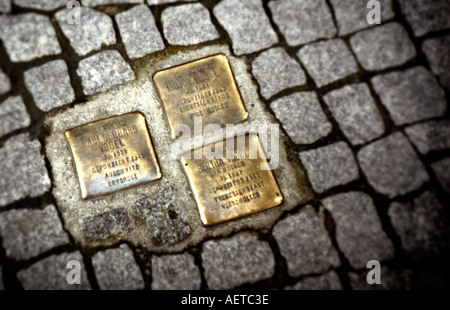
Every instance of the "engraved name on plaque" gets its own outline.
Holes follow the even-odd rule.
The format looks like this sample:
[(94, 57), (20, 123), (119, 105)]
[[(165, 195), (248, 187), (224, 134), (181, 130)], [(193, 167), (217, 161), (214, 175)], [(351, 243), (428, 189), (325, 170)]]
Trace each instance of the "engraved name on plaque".
[(90, 198), (115, 192), (120, 190), (139, 185), (161, 178), (161, 173), (153, 147), (144, 115), (138, 112), (134, 112), (96, 121), (66, 131), (65, 134), (70, 146), (81, 189), (81, 195), (83, 199)]
[(185, 124), (192, 130), (194, 127), (194, 117), (199, 116), (203, 118), (203, 127), (210, 123), (217, 124), (223, 126), (227, 124), (235, 124), (247, 120), (248, 114), (244, 106), (231, 69), (230, 65), (226, 56), (222, 54), (218, 54), (170, 68), (159, 71), (153, 75), (153, 79), (158, 95), (163, 105), (166, 117), (169, 124), (171, 138), (176, 140), (177, 134), (176, 125)]
[[(212, 225), (251, 214), (280, 205), (283, 201), (283, 197), (272, 171), (268, 169), (269, 165), (257, 135), (251, 134), (245, 136), (246, 140), (245, 147), (237, 147), (238, 137), (222, 142), (222, 147), (224, 154), (223, 159), (205, 159), (213, 156), (202, 156), (202, 159), (195, 159), (195, 152), (200, 152), (198, 148), (181, 156), (181, 163), (185, 171), (199, 209), (201, 220), (205, 226)], [(215, 147), (211, 145), (202, 147), (201, 151), (204, 155)], [(251, 157), (250, 146), (254, 147), (256, 158)], [(226, 152), (234, 155), (225, 157)], [(263, 165), (267, 170), (262, 169)]]

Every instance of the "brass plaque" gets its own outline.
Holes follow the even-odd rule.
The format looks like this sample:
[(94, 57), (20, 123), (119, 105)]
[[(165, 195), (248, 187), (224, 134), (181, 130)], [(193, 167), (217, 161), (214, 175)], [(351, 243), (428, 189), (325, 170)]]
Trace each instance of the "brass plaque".
[(248, 115), (243, 103), (227, 58), (222, 54), (218, 54), (160, 71), (154, 74), (153, 79), (156, 89), (162, 103), (170, 129), (170, 135), (172, 139), (176, 139), (178, 134), (175, 126), (181, 124), (186, 124), (193, 133), (194, 126), (194, 117), (198, 116), (202, 117), (202, 130), (208, 124), (214, 123), (224, 127), (227, 124), (234, 124), (242, 122), (247, 119)]
[(66, 131), (65, 134), (71, 149), (80, 185), (83, 199), (99, 196), (146, 183), (161, 178), (161, 173), (148, 131), (144, 115), (138, 112), (112, 117), (83, 125)]
[[(184, 168), (197, 203), (203, 224), (207, 226), (248, 215), (280, 205), (283, 200), (281, 191), (271, 170), (262, 170), (262, 166), (269, 167), (267, 160), (257, 135), (245, 135), (246, 143), (241, 148), (237, 147), (237, 138), (225, 140), (221, 143), (224, 155), (222, 159), (206, 159), (204, 155), (215, 151), (215, 145), (208, 145), (201, 148), (203, 154), (202, 159), (197, 159), (200, 149), (195, 149), (181, 156), (181, 163)], [(250, 145), (256, 152), (257, 156), (251, 156)]]

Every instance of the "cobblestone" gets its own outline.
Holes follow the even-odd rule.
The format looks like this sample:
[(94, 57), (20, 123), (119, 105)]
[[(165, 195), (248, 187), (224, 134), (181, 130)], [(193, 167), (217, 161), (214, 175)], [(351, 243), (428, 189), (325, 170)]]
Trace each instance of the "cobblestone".
[(358, 168), (353, 154), (351, 150), (345, 142), (339, 142), (330, 145), (300, 153), (300, 158), (307, 171), (307, 173), (313, 188), (316, 192), (321, 193), (333, 187), (340, 185), (344, 185), (359, 178)]
[(179, 2), (183, 2), (196, 1), (194, 0), (147, 0), (147, 3), (150, 5), (154, 5), (163, 4)]
[(335, 271), (331, 271), (320, 276), (310, 277), (304, 278), (306, 279), (301, 280), (292, 286), (289, 286), (284, 289), (289, 290), (343, 290), (338, 276)]
[(30, 118), (28, 114), (25, 106), (20, 95), (15, 97), (10, 97), (0, 104), (0, 137), (12, 132), (12, 131), (26, 127), (30, 125)]
[(68, 235), (63, 231), (62, 226), (55, 208), (53, 205), (48, 205), (44, 210), (33, 210), (21, 209), (8, 211), (0, 214), (0, 233), (3, 239), (3, 245), (6, 250), (6, 254), (11, 257), (24, 260), (38, 255), (55, 247), (69, 243)]
[[(11, 10), (11, 0), (0, 0), (0, 13), (9, 13)], [(0, 284), (1, 286), (1, 282), (0, 280)]]
[(175, 193), (172, 188), (161, 190), (157, 197), (146, 197), (139, 200), (135, 203), (139, 212), (145, 219), (148, 227), (151, 231), (151, 237), (152, 241), (155, 245), (170, 244), (174, 244), (183, 240), (189, 236), (191, 232), (190, 226), (186, 222), (181, 207), (176, 204), (175, 197)]
[(358, 71), (357, 64), (350, 51), (343, 41), (340, 39), (333, 39), (335, 40), (323, 41), (308, 45), (299, 50), (298, 56), (315, 82), (318, 87), (320, 87), (346, 77)]
[(273, 254), (268, 243), (264, 241), (260, 241), (256, 235), (245, 233), (239, 233), (230, 238), (226, 239), (211, 240), (204, 243), (201, 256), (202, 256), (203, 265), (205, 276), (209, 289), (215, 290), (220, 289), (230, 289), (246, 283), (254, 283), (261, 280), (269, 278), (273, 275), (274, 271), (275, 262)]
[(154, 17), (146, 5), (138, 5), (127, 11), (120, 13), (115, 16), (123, 43), (124, 43), (128, 56), (132, 59), (139, 58), (151, 53), (162, 50), (165, 46), (160, 33), (156, 26)]
[(388, 213), (393, 226), (401, 241), (402, 246), (412, 259), (418, 261), (422, 260), (424, 256), (430, 256), (438, 254), (444, 248), (449, 248), (448, 235), (449, 237), (448, 222), (443, 207), (439, 202), (434, 194), (430, 192), (426, 192), (411, 202), (403, 203), (397, 202), (393, 202), (389, 208)]
[(75, 95), (70, 83), (70, 80), (67, 66), (64, 60), (56, 60), (28, 70), (24, 72), (25, 84), (32, 95), (36, 105), (41, 110), (47, 112), (54, 108), (59, 107), (70, 103), (75, 99)]
[(448, 192), (450, 193), (450, 169), (448, 169), (450, 166), (450, 158), (446, 158), (442, 160), (437, 162), (436, 162), (431, 165), (434, 172), (443, 189)]
[(406, 17), (414, 32), (415, 36), (419, 37), (430, 32), (446, 29), (450, 28), (450, 21), (448, 17), (450, 13), (450, 3), (445, 0), (435, 0), (431, 1), (427, 0), (417, 0), (413, 1), (407, 0), (399, 0), (400, 5), (402, 12)]
[(282, 256), (286, 259), (289, 276), (294, 277), (317, 273), (322, 273), (326, 271), (330, 268), (337, 267), (341, 264), (337, 252), (333, 247), (330, 239), (322, 223), (321, 223), (312, 206), (306, 205), (302, 210), (279, 221), (273, 228), (273, 234), (279, 246)]
[(331, 132), (332, 126), (328, 121), (321, 107), (315, 92), (299, 92), (276, 100), (271, 103), (271, 107), (277, 117), (281, 122), (283, 127), (291, 138), (296, 144), (310, 144), (326, 136)]
[(164, 35), (169, 43), (173, 45), (190, 45), (197, 44), (219, 38), (219, 34), (212, 23), (210, 17), (209, 12), (201, 3), (196, 3), (166, 8), (163, 12), (161, 18)]
[(4, 94), (10, 90), (11, 88), (11, 84), (9, 79), (7, 75), (0, 69), (0, 95)]
[(81, 17), (80, 24), (69, 24), (66, 19), (67, 19), (68, 13), (71, 9), (65, 9), (61, 10), (55, 14), (55, 17), (58, 22), (61, 29), (65, 36), (70, 42), (70, 44), (78, 55), (83, 56), (93, 51), (98, 51), (101, 47), (116, 43), (116, 37), (113, 26), (112, 19), (107, 15), (93, 9), (84, 7), (80, 7), (80, 15)]
[(403, 195), (417, 189), (430, 179), (424, 166), (413, 149), (411, 145), (402, 133), (397, 132), (385, 138), (376, 141), (362, 148), (357, 155), (360, 166), (369, 183), (377, 192), (385, 195), (391, 198), (399, 195)]
[(130, 81), (135, 79), (135, 74), (129, 65), (116, 50), (108, 50), (96, 54), (80, 61), (77, 73), (82, 79), (83, 90), (86, 95), (90, 95), (105, 91), (113, 87)]
[(143, 0), (83, 0), (82, 2), (84, 6), (91, 7), (93, 7), (103, 5), (119, 4), (128, 3), (142, 3), (145, 1)]
[(367, 282), (367, 274), (369, 270), (359, 273), (351, 272), (347, 274), (349, 278), (351, 287), (355, 290), (408, 290), (412, 289), (412, 271), (408, 269), (398, 270), (387, 268), (389, 267), (381, 266), (381, 284), (377, 284), (369, 285)]
[(409, 138), (419, 151), (420, 153), (425, 154), (431, 151), (441, 150), (450, 148), (450, 121), (447, 120), (443, 121), (430, 121), (423, 123), (417, 124), (406, 128), (405, 131)]
[(287, 54), (285, 50), (281, 48), (273, 48), (262, 53), (252, 62), (252, 72), (257, 81), (260, 86), (260, 90), (263, 97), (267, 99), (285, 89), (297, 86), (304, 85), (306, 82), (306, 78), (304, 72), (299, 64)]
[(178, 255), (172, 255), (156, 256), (152, 257), (152, 278), (153, 280), (151, 286), (152, 290), (199, 290), (201, 285), (201, 278), (199, 268), (195, 265), (193, 256), (189, 254), (180, 254)]
[(114, 210), (89, 218), (83, 220), (82, 225), (83, 229), (86, 239), (93, 241), (105, 240), (106, 239), (121, 236), (128, 233), (133, 230), (135, 226), (134, 221), (130, 218), (128, 213), (123, 209), (114, 209)]
[[(70, 253), (65, 253), (57, 255), (53, 255), (37, 262), (26, 269), (18, 272), (17, 275), (25, 290), (86, 290), (91, 288), (89, 283), (81, 254), (78, 251)], [(77, 285), (70, 285), (67, 281), (67, 274), (69, 271), (67, 264), (70, 260), (75, 260), (80, 263), (80, 270), (81, 284)]]
[(20, 134), (7, 140), (4, 145), (0, 150), (0, 161), (3, 165), (0, 165), (0, 206), (4, 206), (17, 200), (27, 197), (36, 197), (41, 195), (47, 191), (50, 187), (50, 180), (48, 176), (43, 157), (40, 153), (41, 145), (38, 140), (30, 140), (28, 134)]
[(20, 7), (24, 8), (37, 9), (37, 10), (50, 11), (54, 10), (60, 7), (64, 7), (66, 6), (68, 1), (66, 0), (54, 0), (50, 1), (34, 0), (13, 0), (14, 4)]
[(128, 246), (124, 244), (117, 248), (106, 250), (93, 255), (92, 262), (99, 287), (103, 290), (138, 290), (144, 288), (144, 282), (142, 275), (131, 250)]
[(446, 36), (437, 38), (432, 38), (425, 41), (422, 45), (422, 49), (426, 56), (432, 70), (434, 74), (438, 76), (440, 83), (450, 91), (450, 56), (447, 52), (450, 45), (450, 35)]
[(335, 223), (336, 239), (339, 247), (350, 263), (356, 269), (361, 269), (366, 267), (367, 262), (374, 259), (380, 261), (388, 260), (394, 257), (394, 246), (382, 229), (381, 223), (371, 197), (362, 192), (348, 192), (329, 197), (321, 201), (325, 208), (330, 211)]
[(334, 25), (330, 9), (324, 0), (298, 0), (288, 1), (285, 0), (281, 1), (273, 1), (269, 2), (269, 7), (272, 13), (275, 22), (289, 45), (294, 46), (307, 43), (324, 38), (331, 38), (336, 35), (337, 30)]
[[(358, 0), (331, 0), (339, 31), (339, 35), (346, 35), (372, 26), (367, 23), (367, 16), (368, 10), (364, 2), (363, 4)], [(379, 0), (381, 11), (380, 17), (382, 22), (388, 20), (394, 17), (394, 13), (392, 7), (392, 0)]]
[(366, 84), (361, 83), (346, 86), (337, 90), (330, 92), (324, 96), (324, 99), (334, 118), (335, 118), (344, 134), (353, 145), (363, 144), (376, 138), (383, 134), (385, 130), (384, 123), (377, 109), (374, 101)]
[(374, 88), (380, 98), (383, 105), (387, 108), (392, 119), (396, 125), (402, 125), (444, 115), (446, 108), (446, 101), (444, 91), (438, 84), (434, 76), (427, 70), (423, 67), (414, 67), (414, 68), (399, 72), (394, 72), (383, 75), (375, 76), (371, 81)]
[(412, 43), (409, 39), (406, 31), (400, 24), (393, 22), (362, 31), (352, 36), (350, 40), (351, 46), (357, 57), (359, 62), (364, 69), (373, 71), (378, 70), (382, 70), (387, 68), (401, 65), (416, 56), (416, 52)]
[[(12, 62), (23, 62), (49, 55), (56, 55), (61, 53), (61, 49), (57, 39), (56, 35), (49, 18), (40, 14), (30, 13), (22, 14), (10, 16), (0, 15), (0, 38), (3, 42), (5, 48)], [(28, 30), (33, 29), (33, 31)]]
[(271, 26), (269, 20), (264, 11), (261, 0), (250, 0), (246, 1), (234, 0), (223, 0), (213, 10), (215, 16), (231, 37), (234, 52), (237, 56), (244, 54), (252, 53), (268, 47), (278, 42), (278, 38)]

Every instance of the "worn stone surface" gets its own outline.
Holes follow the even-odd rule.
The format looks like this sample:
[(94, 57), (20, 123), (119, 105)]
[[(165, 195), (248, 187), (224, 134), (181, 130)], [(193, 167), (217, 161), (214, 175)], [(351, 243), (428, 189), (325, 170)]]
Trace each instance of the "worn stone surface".
[(308, 45), (299, 50), (297, 55), (315, 82), (318, 87), (320, 87), (344, 78), (358, 71), (356, 62), (349, 49), (341, 39), (335, 39), (333, 40), (323, 41)]
[(92, 258), (92, 262), (99, 287), (103, 290), (138, 290), (144, 288), (144, 281), (140, 270), (136, 262), (131, 249), (127, 245), (123, 244), (120, 247), (106, 250), (95, 254)]
[(330, 9), (325, 0), (295, 0), (291, 1), (285, 0), (280, 1), (272, 1), (268, 3), (274, 20), (289, 45), (294, 46), (311, 42), (323, 38), (330, 38), (336, 35), (337, 30), (334, 25)]
[(153, 243), (157, 245), (168, 244), (174, 244), (179, 242), (188, 237), (191, 232), (191, 228), (186, 222), (181, 208), (176, 203), (175, 193), (172, 188), (160, 192), (157, 197), (147, 197), (136, 201), (136, 206), (140, 213), (145, 219), (148, 227), (151, 231), (151, 238)]
[(402, 125), (444, 115), (447, 106), (444, 91), (439, 85), (431, 72), (420, 66), (403, 71), (397, 71), (383, 75), (375, 76), (371, 81), (374, 88), (380, 98), (383, 105), (387, 108), (392, 119), (396, 125)]
[(69, 242), (68, 236), (64, 231), (55, 208), (53, 205), (49, 205), (42, 210), (14, 209), (0, 214), (0, 234), (3, 239), (3, 246), (5, 247), (7, 256), (20, 260), (25, 260), (38, 255), (55, 247), (65, 244)]
[(333, 187), (346, 184), (359, 178), (358, 168), (353, 154), (351, 150), (345, 142), (338, 142), (326, 146), (300, 153), (300, 158), (307, 171), (308, 176), (313, 188), (316, 192), (321, 193)]
[(82, 220), (82, 228), (85, 235), (86, 239), (93, 241), (98, 241), (121, 236), (132, 231), (135, 226), (134, 222), (129, 216), (129, 215), (125, 209), (114, 209), (114, 210)]
[(284, 49), (280, 48), (273, 48), (261, 53), (252, 63), (252, 74), (256, 79), (260, 87), (260, 91), (263, 97), (267, 99), (285, 89), (297, 86), (304, 85), (306, 82), (306, 78), (304, 72), (298, 63), (294, 59), (290, 57)]
[(21, 14), (9, 16), (5, 15), (0, 15), (0, 38), (2, 41), (9, 57), (12, 62), (21, 62), (28, 61), (48, 55), (55, 55), (61, 53), (61, 49), (57, 39), (56, 34), (48, 17), (43, 15), (32, 13)]
[[(369, 11), (366, 7), (366, 4), (358, 0), (330, 0), (331, 4), (333, 7), (336, 20), (339, 31), (339, 35), (346, 35), (369, 27), (373, 25), (367, 24), (367, 15)], [(381, 12), (380, 17), (382, 22), (394, 17), (394, 13), (392, 5), (392, 0), (379, 0)]]
[(14, 4), (20, 7), (24, 8), (28, 8), (46, 11), (51, 11), (57, 9), (57, 8), (66, 6), (68, 1), (66, 0), (53, 0), (49, 1), (35, 0), (13, 0)]
[(322, 200), (324, 206), (331, 214), (335, 224), (336, 239), (339, 247), (342, 252), (347, 258), (352, 266), (356, 269), (361, 269), (366, 267), (368, 261), (373, 260), (383, 261), (394, 258), (394, 246), (383, 230), (381, 223), (371, 197), (364, 193), (355, 191), (335, 195)]
[(209, 12), (201, 3), (196, 3), (194, 4), (189, 4), (167, 8), (162, 12), (161, 19), (163, 26), (164, 35), (168, 42), (173, 45), (190, 45), (197, 44), (219, 38), (219, 34), (212, 23), (210, 17)]
[(261, 280), (269, 278), (273, 275), (275, 264), (274, 256), (267, 241), (260, 241), (256, 235), (247, 233), (239, 233), (230, 238), (224, 239), (211, 240), (204, 243), (201, 254), (206, 281), (209, 289), (217, 290), (218, 289), (230, 289), (246, 283), (254, 283)]
[(328, 120), (321, 107), (315, 92), (299, 92), (276, 100), (271, 103), (271, 107), (277, 117), (281, 122), (283, 127), (291, 138), (295, 144), (310, 144), (326, 136), (331, 132), (332, 126)]
[(448, 250), (450, 244), (448, 240), (449, 235), (448, 222), (444, 209), (433, 193), (427, 191), (413, 201), (404, 203), (397, 202), (393, 202), (389, 208), (388, 213), (393, 226), (401, 241), (402, 246), (409, 255), (410, 259), (420, 261), (425, 257), (439, 254), (442, 249), (447, 248)]
[(25, 84), (32, 95), (35, 103), (38, 108), (46, 112), (54, 108), (59, 107), (72, 102), (75, 98), (75, 95), (71, 85), (67, 66), (64, 60), (55, 60), (33, 68), (26, 71), (24, 73)]
[(292, 277), (324, 272), (331, 268), (340, 266), (340, 261), (337, 252), (333, 247), (330, 239), (323, 225), (311, 205), (307, 205), (298, 212), (288, 216), (278, 222), (273, 228), (272, 233), (279, 246), (281, 254), (286, 260), (289, 274)]
[(285, 290), (343, 290), (338, 276), (334, 270), (319, 276), (312, 277), (308, 277), (301, 280), (294, 285), (285, 287)]
[(199, 269), (194, 262), (194, 257), (189, 254), (180, 254), (176, 255), (152, 256), (152, 279), (151, 290), (199, 290), (201, 285), (201, 277)]
[(133, 59), (142, 57), (148, 54), (164, 49), (164, 43), (157, 27), (156, 28), (155, 20), (149, 8), (145, 5), (138, 5), (126, 11), (115, 15), (116, 22), (117, 22), (121, 37), (126, 49), (128, 56)]
[(385, 130), (385, 126), (369, 90), (367, 84), (361, 83), (346, 86), (328, 93), (323, 97), (326, 103), (334, 118), (335, 118), (344, 134), (353, 145), (363, 144), (378, 137), (383, 134)]
[(250, 0), (246, 1), (234, 0), (225, 0), (216, 5), (213, 11), (217, 19), (231, 37), (234, 53), (237, 55), (252, 53), (268, 47), (278, 42), (278, 37), (272, 28), (263, 8), (261, 0)]
[(434, 172), (443, 189), (448, 192), (450, 192), (450, 168), (449, 170), (450, 164), (450, 158), (446, 158), (442, 160), (437, 162), (436, 162), (431, 165)]
[(10, 97), (0, 104), (0, 137), (13, 131), (19, 129), (26, 127), (30, 125), (30, 118), (28, 114), (25, 106), (21, 97), (19, 95), (15, 97)]
[(185, 2), (196, 1), (194, 0), (147, 0), (148, 5), (155, 5), (171, 3), (180, 2)]
[(130, 81), (135, 79), (135, 74), (129, 65), (116, 50), (108, 50), (106, 51), (100, 52), (80, 61), (77, 73), (82, 78), (83, 91), (86, 95), (90, 95), (106, 91), (113, 87)]
[(405, 129), (405, 131), (411, 141), (422, 154), (426, 154), (431, 151), (441, 150), (450, 148), (450, 121), (446, 120), (442, 121), (430, 121), (410, 126)]
[(382, 25), (366, 30), (357, 33), (350, 38), (351, 46), (357, 57), (359, 62), (364, 69), (373, 71), (401, 65), (416, 56), (416, 52), (414, 46), (408, 37), (406, 30), (399, 24), (395, 22)]
[(0, 95), (1, 95), (7, 92), (11, 89), (11, 84), (9, 79), (7, 75), (0, 69)]
[(450, 28), (450, 21), (448, 17), (450, 13), (450, 3), (445, 0), (435, 0), (431, 1), (427, 0), (399, 0), (400, 5), (402, 12), (413, 29), (415, 36), (419, 37), (430, 32), (446, 29)]
[(391, 198), (399, 195), (403, 195), (417, 189), (430, 179), (422, 162), (419, 159), (416, 153), (407, 139), (402, 133), (397, 132), (387, 137), (376, 141), (364, 147), (358, 152), (357, 157), (361, 168), (371, 186), (378, 192)]
[[(0, 0), (0, 13), (9, 13), (11, 10), (11, 0)], [(0, 284), (1, 286), (1, 282), (0, 280)]]
[(350, 284), (353, 290), (409, 290), (413, 288), (412, 277), (412, 271), (408, 269), (397, 270), (382, 266), (381, 269), (381, 284), (373, 284), (371, 285), (367, 283), (367, 275), (370, 270), (367, 270), (359, 273), (353, 272), (348, 273)]
[(438, 76), (439, 80), (443, 86), (450, 90), (450, 56), (448, 52), (447, 52), (450, 45), (450, 35), (441, 37), (428, 39), (422, 44), (422, 49), (425, 54), (430, 65), (431, 69), (434, 74)]
[(143, 0), (82, 0), (82, 2), (84, 6), (93, 7), (103, 5), (121, 4), (126, 3), (142, 3), (145, 1)]
[(69, 41), (74, 50), (78, 55), (83, 56), (90, 52), (98, 50), (102, 47), (116, 43), (116, 37), (111, 17), (103, 13), (90, 8), (80, 7), (80, 24), (69, 24), (67, 21), (68, 12), (72, 9), (64, 9), (59, 11), (54, 15), (62, 31)]
[(40, 153), (41, 145), (38, 140), (30, 140), (28, 134), (20, 134), (7, 140), (4, 145), (0, 150), (0, 161), (3, 165), (0, 165), (0, 206), (6, 205), (20, 199), (27, 197), (36, 197), (45, 193), (50, 187), (50, 182), (43, 157)]
[[(91, 289), (84, 266), (83, 259), (80, 253), (77, 251), (70, 253), (65, 253), (48, 257), (37, 262), (26, 269), (22, 270), (17, 273), (17, 277), (22, 284), (25, 290), (84, 290)], [(77, 285), (70, 285), (67, 281), (67, 275), (70, 270), (67, 267), (68, 262), (72, 260), (79, 262), (80, 266), (80, 276), (81, 284)]]

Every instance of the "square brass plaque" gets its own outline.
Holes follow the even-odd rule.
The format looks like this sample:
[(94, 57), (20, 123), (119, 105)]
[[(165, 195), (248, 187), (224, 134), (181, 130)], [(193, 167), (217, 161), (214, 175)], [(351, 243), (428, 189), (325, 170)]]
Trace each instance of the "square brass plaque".
[(224, 127), (227, 124), (234, 124), (245, 121), (248, 115), (243, 103), (227, 58), (224, 54), (218, 54), (160, 71), (154, 74), (153, 79), (157, 92), (163, 105), (170, 129), (170, 135), (172, 139), (177, 139), (177, 133), (175, 126), (179, 124), (186, 124), (193, 133), (194, 119), (195, 116), (202, 116), (203, 128), (208, 124), (214, 123)]
[(161, 178), (161, 173), (147, 128), (145, 116), (138, 112), (112, 117), (83, 125), (66, 131), (65, 134), (71, 149), (81, 189), (82, 198), (89, 198), (106, 194), (152, 181)]
[[(221, 142), (224, 154), (229, 149), (229, 154), (233, 154), (230, 159), (225, 158), (208, 160), (203, 155), (201, 159), (195, 159), (194, 155), (199, 149), (194, 150), (181, 156), (181, 163), (184, 168), (197, 203), (203, 224), (207, 226), (248, 215), (280, 205), (283, 201), (283, 197), (272, 171), (261, 169), (261, 165), (269, 166), (257, 135), (246, 135), (245, 147), (237, 148), (237, 138)], [(258, 155), (256, 159), (250, 159), (249, 145), (254, 145)], [(209, 145), (202, 148), (203, 154), (214, 147)]]

